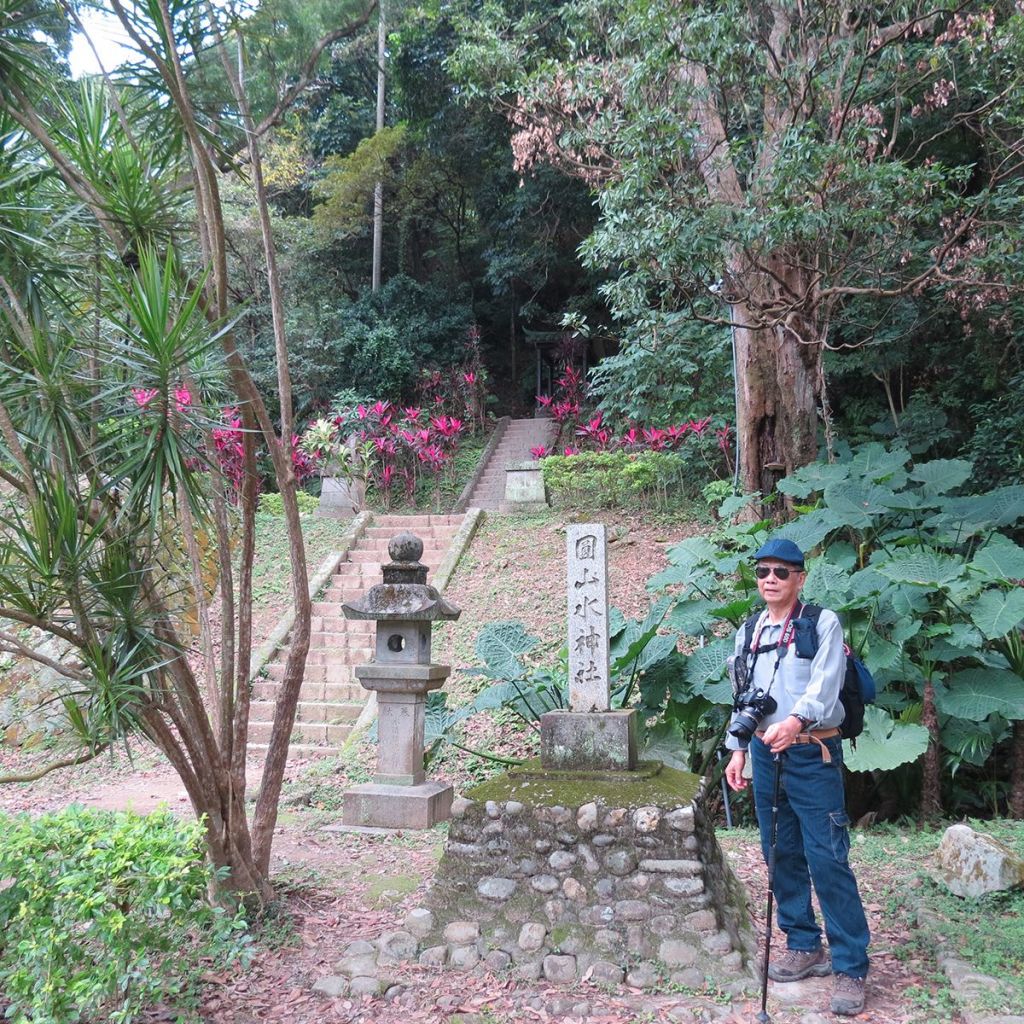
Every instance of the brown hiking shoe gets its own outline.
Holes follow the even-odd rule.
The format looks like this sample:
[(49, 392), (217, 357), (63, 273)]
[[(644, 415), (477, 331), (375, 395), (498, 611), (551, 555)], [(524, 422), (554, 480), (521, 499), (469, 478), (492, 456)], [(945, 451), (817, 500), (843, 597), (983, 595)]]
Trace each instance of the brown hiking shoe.
[(844, 974), (836, 974), (834, 980), (831, 1001), (831, 1011), (836, 1014), (852, 1016), (861, 1013), (865, 1006), (865, 979), (852, 977)]
[(775, 982), (789, 982), (801, 980), (808, 977), (823, 977), (832, 973), (830, 960), (823, 947), (816, 950), (807, 951), (788, 950), (769, 966), (768, 977)]

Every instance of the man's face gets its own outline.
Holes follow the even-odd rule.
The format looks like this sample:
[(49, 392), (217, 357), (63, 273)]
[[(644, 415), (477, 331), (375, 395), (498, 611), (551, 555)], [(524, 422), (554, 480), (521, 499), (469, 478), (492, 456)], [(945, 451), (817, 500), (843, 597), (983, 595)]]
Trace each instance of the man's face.
[(758, 561), (757, 568), (763, 571), (765, 568), (780, 569), (788, 573), (787, 579), (781, 579), (773, 570), (766, 578), (757, 580), (759, 592), (767, 604), (771, 606), (790, 607), (795, 601), (804, 581), (805, 575), (803, 570), (774, 558), (767, 558)]

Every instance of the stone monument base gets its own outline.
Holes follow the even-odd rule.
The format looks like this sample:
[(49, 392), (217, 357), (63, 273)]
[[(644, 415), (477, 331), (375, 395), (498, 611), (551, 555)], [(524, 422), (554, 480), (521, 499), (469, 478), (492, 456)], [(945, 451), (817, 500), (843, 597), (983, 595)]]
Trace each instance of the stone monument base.
[(595, 712), (553, 711), (541, 715), (541, 760), (545, 770), (566, 771), (631, 771), (637, 765), (637, 714), (634, 709)]
[(546, 510), (549, 506), (540, 463), (536, 459), (520, 462), (506, 464), (504, 499), (499, 503), (499, 510), (505, 512), (525, 512)]
[(372, 783), (361, 784), (343, 793), (343, 823), (347, 826), (359, 826), (398, 829), (425, 829), (449, 818), (454, 795), (452, 785), (429, 781), (417, 785), (407, 786)]
[(695, 776), (647, 761), (636, 772), (504, 774), (488, 781), (454, 802), (447, 846), (424, 907), (411, 912), (406, 926), (422, 963), (465, 969), (509, 969), (519, 978), (570, 984), (589, 978), (604, 984), (654, 988), (670, 985), (740, 994), (755, 989), (755, 944), (746, 909), (745, 892), (725, 861), (703, 809), (704, 783)]

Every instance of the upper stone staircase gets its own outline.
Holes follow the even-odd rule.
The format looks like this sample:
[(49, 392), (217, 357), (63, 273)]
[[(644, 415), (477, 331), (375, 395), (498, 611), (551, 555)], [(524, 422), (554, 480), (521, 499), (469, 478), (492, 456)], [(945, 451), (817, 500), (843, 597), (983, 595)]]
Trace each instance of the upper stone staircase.
[(531, 449), (541, 445), (546, 446), (551, 444), (557, 432), (557, 424), (549, 418), (527, 418), (511, 420), (469, 497), (465, 507), (499, 510), (505, 494), (505, 473), (507, 464), (532, 460)]
[[(425, 547), (420, 561), (434, 571), (440, 565), (464, 518), (460, 515), (382, 515), (375, 518), (337, 568), (326, 589), (313, 601), (310, 644), (290, 748), (292, 753), (332, 754), (339, 750), (365, 706), (368, 694), (355, 678), (353, 667), (369, 662), (373, 655), (375, 622), (345, 619), (341, 605), (381, 582), (381, 566), (389, 561), (388, 542), (405, 529), (419, 536)], [(254, 680), (249, 719), (250, 749), (265, 749), (270, 738), (277, 696), (284, 674), (288, 645), (283, 645), (266, 668), (265, 676)]]

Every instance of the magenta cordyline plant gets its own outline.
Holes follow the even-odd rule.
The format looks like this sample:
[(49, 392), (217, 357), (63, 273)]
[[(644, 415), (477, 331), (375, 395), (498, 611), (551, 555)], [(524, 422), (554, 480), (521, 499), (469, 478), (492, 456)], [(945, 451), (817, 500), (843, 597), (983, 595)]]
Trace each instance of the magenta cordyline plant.
[[(331, 421), (336, 432), (335, 445), (343, 445), (352, 441), (365, 462), (365, 478), (368, 485), (377, 489), (386, 508), (392, 508), (396, 486), (403, 485), (407, 502), (413, 502), (418, 482), (428, 473), (434, 480), (435, 504), (439, 503), (441, 477), (453, 467), (453, 457), (467, 428), (464, 418), (435, 411), (443, 402), (420, 406), (409, 406), (399, 409), (386, 400), (361, 405), (338, 412)], [(322, 423), (308, 430), (301, 446), (308, 451), (316, 429), (321, 429)], [(425, 378), (432, 388), (437, 379), (432, 372)]]
[[(574, 456), (583, 451), (599, 451), (624, 450), (632, 452), (652, 451), (656, 452), (677, 451), (691, 438), (700, 446), (701, 456), (707, 461), (704, 442), (712, 423), (711, 416), (700, 419), (695, 418), (680, 424), (661, 427), (630, 424), (618, 437), (605, 422), (603, 414), (599, 409), (574, 431), (578, 444), (564, 446), (562, 456)], [(731, 472), (732, 426), (725, 424), (714, 430), (715, 443), (725, 460), (727, 467)], [(537, 459), (542, 459), (556, 452), (542, 445), (531, 449), (531, 455)], [(537, 400), (546, 405), (552, 401), (546, 396), (539, 396)]]
[[(237, 505), (245, 477), (242, 417), (237, 406), (221, 409), (221, 423), (209, 430), (213, 449), (210, 453), (197, 424), (189, 425), (188, 430), (196, 434), (194, 441), (196, 456), (186, 461), (191, 470), (200, 472), (209, 467), (209, 458), (215, 459), (219, 470), (231, 485), (227, 493), (230, 500)], [(194, 404), (192, 392), (187, 386), (181, 385), (171, 390), (169, 402), (161, 398), (159, 388), (133, 387), (130, 393), (141, 417), (141, 423), (144, 430), (150, 416), (162, 417), (165, 404), (179, 415), (192, 410)], [(319, 452), (303, 450), (299, 434), (291, 434), (291, 460), (297, 482), (301, 485), (317, 474), (322, 457)]]

